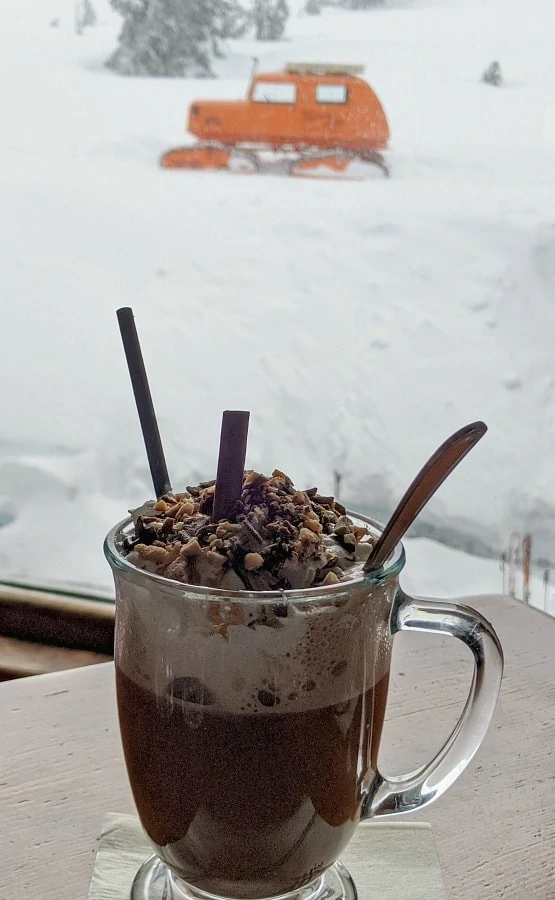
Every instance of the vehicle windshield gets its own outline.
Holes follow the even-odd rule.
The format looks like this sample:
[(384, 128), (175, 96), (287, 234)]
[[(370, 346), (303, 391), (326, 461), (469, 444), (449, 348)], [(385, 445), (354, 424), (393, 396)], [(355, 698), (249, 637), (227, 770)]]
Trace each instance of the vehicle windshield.
[(154, 492), (115, 313), (122, 306), (134, 311), (172, 484), (177, 492), (215, 477), (222, 410), (251, 410), (246, 467), (270, 475), (277, 467), (299, 487), (335, 495), (346, 508), (385, 522), (424, 461), (452, 432), (472, 421), (485, 420), (489, 431), (424, 509), (407, 537), (403, 586), (422, 595), (445, 596), (507, 592), (555, 615), (555, 486), (553, 450), (555, 443), (555, 219), (553, 204), (555, 185), (555, 4), (539, 0), (331, 0), (156, 0), (3, 0), (0, 10), (0, 68), (2, 75), (1, 264), (0, 581), (113, 597), (113, 580), (101, 549), (106, 532)]

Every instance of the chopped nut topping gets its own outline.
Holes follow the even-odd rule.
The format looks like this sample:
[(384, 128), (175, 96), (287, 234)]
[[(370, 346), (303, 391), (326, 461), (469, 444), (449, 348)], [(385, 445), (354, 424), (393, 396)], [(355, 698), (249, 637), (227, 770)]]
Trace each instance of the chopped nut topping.
[(244, 561), (244, 566), (247, 571), (253, 571), (258, 569), (262, 567), (264, 563), (264, 560), (261, 554), (255, 552), (251, 552), (246, 554)]
[(304, 526), (317, 534), (321, 533), (323, 529), (322, 525), (316, 517), (314, 519), (308, 518), (304, 521)]
[(319, 540), (317, 535), (312, 531), (308, 528), (302, 527), (299, 532), (299, 537), (301, 541), (307, 541), (311, 542), (318, 543)]
[(187, 488), (187, 492), (169, 493), (132, 511), (134, 532), (125, 539), (123, 551), (133, 564), (184, 583), (203, 584), (228, 590), (284, 590), (335, 584), (345, 579), (354, 563), (367, 556), (374, 542), (366, 529), (353, 523), (333, 497), (319, 495), (315, 487), (305, 491), (296, 490), (288, 476), (276, 469), (270, 478), (251, 470), (244, 474), (242, 494), (230, 521), (211, 522), (216, 482), (210, 481)]
[(180, 556), (184, 557), (187, 556), (194, 556), (198, 555), (202, 553), (202, 549), (197, 539), (193, 538), (185, 545), (181, 548), (180, 552)]
[(219, 568), (223, 566), (226, 561), (225, 557), (219, 553), (211, 550), (208, 550), (205, 555), (207, 560), (213, 565)]
[(322, 585), (325, 586), (339, 583), (340, 579), (333, 571), (329, 571), (326, 575), (323, 581), (322, 580)]

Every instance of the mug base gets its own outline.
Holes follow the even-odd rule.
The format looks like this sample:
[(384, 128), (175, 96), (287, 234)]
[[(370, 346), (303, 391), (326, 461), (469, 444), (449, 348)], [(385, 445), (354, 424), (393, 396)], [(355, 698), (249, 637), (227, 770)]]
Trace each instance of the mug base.
[[(166, 864), (157, 855), (152, 855), (142, 865), (135, 876), (131, 891), (130, 900), (228, 900), (198, 889), (174, 876)], [(338, 861), (312, 882), (303, 888), (268, 899), (270, 900), (358, 900), (356, 887), (347, 869)]]

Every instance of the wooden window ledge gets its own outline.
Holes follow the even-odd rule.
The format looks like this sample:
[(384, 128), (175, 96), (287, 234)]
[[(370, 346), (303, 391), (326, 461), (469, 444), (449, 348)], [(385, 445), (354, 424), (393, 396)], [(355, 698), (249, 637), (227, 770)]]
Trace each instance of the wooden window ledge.
[(106, 662), (113, 658), (114, 623), (115, 610), (113, 602), (54, 590), (41, 590), (21, 585), (0, 583), (0, 681), (21, 677)]

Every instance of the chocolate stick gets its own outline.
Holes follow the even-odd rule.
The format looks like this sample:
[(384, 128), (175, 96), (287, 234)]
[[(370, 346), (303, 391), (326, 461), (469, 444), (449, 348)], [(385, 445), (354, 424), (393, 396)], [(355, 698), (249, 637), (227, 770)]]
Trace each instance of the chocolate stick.
[(219, 453), (212, 521), (215, 522), (230, 518), (234, 511), (235, 505), (241, 495), (246, 453), (248, 428), (250, 413), (246, 411), (224, 411), (222, 419)]
[(132, 309), (128, 307), (117, 309), (117, 316), (138, 413), (142, 431), (155, 492), (157, 499), (172, 489), (171, 487), (157, 422)]

